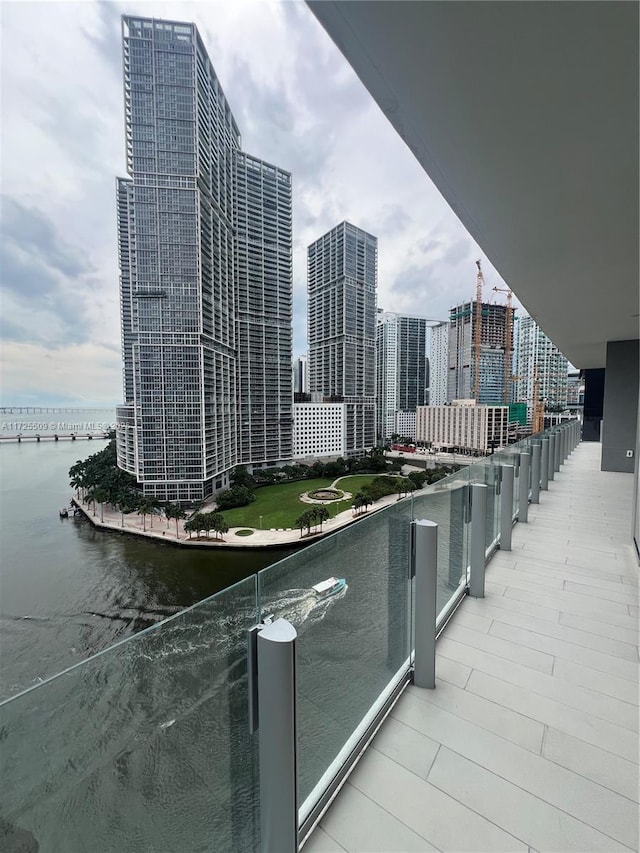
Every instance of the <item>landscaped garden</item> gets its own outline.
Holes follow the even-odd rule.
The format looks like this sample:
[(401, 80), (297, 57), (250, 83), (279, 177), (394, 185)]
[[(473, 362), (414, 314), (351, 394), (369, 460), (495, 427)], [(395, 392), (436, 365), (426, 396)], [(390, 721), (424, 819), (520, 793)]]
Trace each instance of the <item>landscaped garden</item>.
[[(313, 505), (302, 501), (299, 497), (303, 494), (329, 488), (333, 481), (325, 478), (315, 478), (282, 483), (270, 486), (265, 486), (255, 489), (255, 500), (248, 505), (224, 511), (224, 517), (230, 527), (252, 527), (258, 529), (295, 529), (297, 518), (306, 510), (310, 509)], [(340, 491), (354, 494), (367, 484), (372, 483), (377, 474), (348, 476), (341, 478), (337, 485)], [(351, 508), (353, 504), (353, 497), (340, 500), (327, 500), (325, 504), (332, 519), (339, 513)]]

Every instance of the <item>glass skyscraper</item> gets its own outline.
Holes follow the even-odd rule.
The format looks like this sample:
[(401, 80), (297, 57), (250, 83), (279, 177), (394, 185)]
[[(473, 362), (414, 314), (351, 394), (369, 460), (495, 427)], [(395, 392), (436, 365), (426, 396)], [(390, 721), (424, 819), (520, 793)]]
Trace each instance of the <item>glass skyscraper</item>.
[(426, 337), (427, 319), (379, 311), (376, 335), (377, 379), (377, 430), (379, 439), (389, 439), (396, 431), (396, 412), (415, 412), (417, 407), (425, 404), (425, 391), (427, 384)]
[(326, 399), (346, 402), (346, 454), (358, 455), (375, 445), (375, 343), (377, 264), (377, 238), (347, 222), (343, 222), (308, 246), (308, 297), (309, 391), (322, 394)]
[(122, 336), (124, 368), (124, 405), (118, 408), (118, 464), (136, 476), (146, 494), (173, 500), (198, 500), (229, 484), (229, 472), (239, 463), (260, 467), (292, 459), (292, 226), (290, 174), (243, 153), (237, 125), (195, 25), (123, 15), (123, 49), (127, 177), (117, 179)]

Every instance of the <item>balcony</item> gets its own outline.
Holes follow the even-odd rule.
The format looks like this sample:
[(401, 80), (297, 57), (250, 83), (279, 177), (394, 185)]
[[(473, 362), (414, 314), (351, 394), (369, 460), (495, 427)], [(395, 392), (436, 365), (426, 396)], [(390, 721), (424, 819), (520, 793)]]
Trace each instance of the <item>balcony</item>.
[(466, 597), (438, 640), (435, 691), (409, 686), (392, 710), (354, 772), (306, 844), (305, 853), (330, 851), (519, 850), (638, 850), (638, 568), (629, 541), (632, 475), (600, 471), (600, 444), (580, 444), (537, 505), (530, 505), (528, 523), (515, 525), (511, 551), (497, 551), (487, 569), (485, 598)]
[[(337, 533), (0, 705), (3, 763), (0, 791), (3, 850), (20, 838), (45, 850), (155, 851), (191, 850), (288, 852), (305, 843), (305, 850), (615, 850), (637, 849), (637, 568), (626, 543), (631, 475), (598, 472), (599, 444), (576, 444), (575, 421), (486, 459)], [(310, 587), (331, 575), (345, 576), (348, 588), (322, 600)], [(437, 554), (425, 548), (418, 518), (437, 522)], [(419, 687), (434, 669), (436, 690)]]

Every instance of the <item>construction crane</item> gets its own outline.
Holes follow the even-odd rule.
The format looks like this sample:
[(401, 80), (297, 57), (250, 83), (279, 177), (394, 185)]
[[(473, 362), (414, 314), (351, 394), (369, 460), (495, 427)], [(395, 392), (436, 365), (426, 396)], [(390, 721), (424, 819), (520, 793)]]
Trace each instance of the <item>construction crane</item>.
[(476, 294), (473, 333), (474, 359), (474, 395), (476, 406), (480, 401), (480, 376), (481, 356), (482, 334), (482, 293), (484, 282), (483, 274), (481, 268), (481, 261), (477, 259)]
[(537, 364), (534, 368), (533, 397), (532, 430), (533, 435), (544, 431), (544, 405), (540, 398), (540, 388)]
[(493, 292), (506, 292), (507, 304), (507, 309), (505, 326), (504, 345), (504, 368), (503, 403), (508, 404), (511, 402), (510, 397), (511, 389), (512, 367), (511, 361), (512, 351), (512, 324), (513, 314), (512, 301), (513, 293), (510, 289), (494, 287)]

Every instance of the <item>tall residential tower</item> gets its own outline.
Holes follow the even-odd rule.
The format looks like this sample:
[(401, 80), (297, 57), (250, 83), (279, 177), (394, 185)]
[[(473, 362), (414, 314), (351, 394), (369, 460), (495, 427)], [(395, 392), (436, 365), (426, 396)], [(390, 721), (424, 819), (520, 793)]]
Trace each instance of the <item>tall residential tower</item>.
[(386, 312), (378, 312), (378, 322), (376, 332), (377, 416), (377, 433), (380, 440), (388, 439), (397, 431), (396, 412), (415, 413), (417, 406), (424, 405), (427, 382), (427, 361), (425, 356), (427, 319)]
[(292, 390), (291, 386), (292, 296), (291, 175), (242, 152), (239, 131), (195, 25), (124, 15), (122, 19), (127, 177), (117, 179), (122, 338), (124, 369), (124, 405), (118, 408), (118, 464), (137, 478), (146, 494), (171, 500), (197, 501), (228, 484), (230, 471), (239, 463), (260, 466), (292, 458)]
[(335, 401), (344, 401), (346, 405), (346, 454), (359, 455), (375, 445), (375, 342), (377, 263), (377, 238), (349, 223), (343, 222), (308, 246), (308, 299), (309, 389)]
[(553, 411), (560, 411), (567, 407), (568, 387), (568, 360), (529, 315), (519, 316), (516, 326), (515, 344), (516, 382), (515, 386), (517, 398), (527, 404), (527, 420), (531, 424), (534, 404), (534, 385), (537, 378), (539, 400)]

